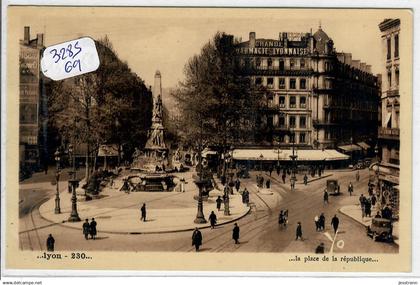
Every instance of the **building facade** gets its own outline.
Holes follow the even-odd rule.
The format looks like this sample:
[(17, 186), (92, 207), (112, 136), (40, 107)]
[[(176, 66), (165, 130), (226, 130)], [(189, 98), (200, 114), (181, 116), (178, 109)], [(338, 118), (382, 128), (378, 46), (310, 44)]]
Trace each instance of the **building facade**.
[(371, 73), (371, 67), (365, 63), (353, 59), (350, 53), (339, 53), (335, 51), (333, 42), (320, 27), (315, 33), (280, 33), (278, 39), (257, 39), (255, 32), (251, 32), (248, 41), (240, 43), (236, 46), (236, 52), (243, 75), (250, 76), (256, 85), (261, 85), (271, 91), (267, 98), (266, 107), (261, 119), (261, 127), (267, 129), (266, 142), (281, 147), (289, 147), (293, 143), (300, 149), (321, 149), (342, 147), (351, 151), (353, 146), (359, 150), (363, 149), (356, 143), (364, 143), (364, 147), (368, 148), (376, 140), (377, 128), (377, 106), (379, 98), (379, 93), (377, 77)]
[(47, 111), (47, 106), (46, 102), (44, 78), (41, 74), (40, 69), (40, 63), (41, 53), (44, 48), (44, 39), (43, 34), (37, 34), (36, 39), (30, 39), (30, 27), (24, 27), (24, 38), (20, 42), (20, 55), (19, 62), (20, 66), (19, 81), (20, 84), (19, 89), (19, 134), (20, 162), (21, 166), (25, 165), (34, 168), (38, 167), (43, 163), (41, 160), (46, 144), (46, 121), (43, 116)]
[(379, 175), (379, 179), (385, 199), (386, 203), (391, 205), (395, 216), (398, 217), (399, 205), (399, 171), (400, 125), (399, 67), (400, 58), (399, 51), (399, 43), (400, 23), (400, 19), (386, 19), (378, 25), (381, 32), (383, 66), (382, 67), (384, 77), (382, 83), (381, 106), (381, 124), (378, 130), (378, 145), (380, 158)]

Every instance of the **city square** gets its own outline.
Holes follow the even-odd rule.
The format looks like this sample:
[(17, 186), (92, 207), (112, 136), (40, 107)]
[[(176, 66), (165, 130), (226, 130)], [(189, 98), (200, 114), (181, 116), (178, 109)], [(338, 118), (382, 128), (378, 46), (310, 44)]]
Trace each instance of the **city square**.
[(165, 85), (174, 75), (160, 71), (161, 66), (149, 66), (146, 81), (120, 53), (118, 41), (113, 42), (112, 33), (94, 39), (100, 60), (100, 67), (95, 71), (62, 80), (52, 80), (43, 74), (40, 65), (48, 34), (38, 33), (31, 38), (31, 26), (24, 26), (20, 43), (19, 204), (19, 250), (27, 251), (219, 252), (314, 253), (399, 253), (400, 232), (399, 153), (400, 148), (399, 41), (400, 19), (386, 19), (375, 22), (377, 53), (381, 54), (381, 64), (376, 66), (357, 58), (350, 49), (338, 52), (335, 41), (327, 33), (335, 28), (318, 23), (317, 29), (310, 23), (301, 31), (273, 31), (272, 38), (260, 37), (252, 30), (245, 40), (237, 35), (214, 30), (184, 62), (183, 77), (177, 84)]

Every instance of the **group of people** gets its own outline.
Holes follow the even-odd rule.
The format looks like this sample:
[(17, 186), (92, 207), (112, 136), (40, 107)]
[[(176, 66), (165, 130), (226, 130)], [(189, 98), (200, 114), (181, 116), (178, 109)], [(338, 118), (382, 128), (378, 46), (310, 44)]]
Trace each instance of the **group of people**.
[(278, 222), (280, 226), (286, 227), (288, 223), (288, 211), (286, 208), (285, 210), (281, 210), (279, 214), (279, 218)]
[(324, 213), (321, 213), (320, 216), (316, 215), (314, 219), (316, 228), (316, 231), (324, 231), (325, 229), (325, 218)]
[(371, 197), (365, 197), (362, 193), (359, 198), (360, 205), (362, 214), (362, 218), (367, 217), (371, 217), (371, 210), (372, 206), (374, 207), (376, 203), (376, 199), (375, 195), (369, 196)]
[(89, 238), (89, 234), (91, 239), (95, 239), (97, 234), (97, 223), (93, 217), (91, 221), (90, 224), (88, 219), (85, 219), (85, 221), (82, 226), (83, 230), (83, 234), (86, 240), (90, 239)]
[[(192, 246), (194, 246), (196, 251), (197, 252), (198, 252), (203, 242), (203, 236), (201, 232), (198, 228), (195, 228), (192, 235)], [(235, 223), (232, 232), (232, 240), (233, 238), (235, 244), (239, 244), (240, 230), (240, 229), (237, 223)], [(214, 217), (215, 216), (214, 212), (212, 212), (211, 217), (214, 213)], [(213, 220), (209, 218), (210, 222)]]
[(243, 190), (241, 194), (242, 196), (242, 203), (247, 204), (248, 206), (249, 202), (249, 192), (246, 187), (245, 189), (244, 187), (244, 192)]

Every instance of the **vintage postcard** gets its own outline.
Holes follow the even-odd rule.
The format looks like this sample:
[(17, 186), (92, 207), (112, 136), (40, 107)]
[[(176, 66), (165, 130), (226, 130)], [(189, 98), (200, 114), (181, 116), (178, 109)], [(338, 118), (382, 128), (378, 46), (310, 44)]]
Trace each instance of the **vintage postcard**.
[(6, 139), (5, 214), (5, 270), (79, 270), (305, 272), (411, 272), (412, 190), (411, 161), (413, 16), (409, 9), (345, 9), (86, 7), (9, 6), (7, 26), (7, 66), (5, 130)]

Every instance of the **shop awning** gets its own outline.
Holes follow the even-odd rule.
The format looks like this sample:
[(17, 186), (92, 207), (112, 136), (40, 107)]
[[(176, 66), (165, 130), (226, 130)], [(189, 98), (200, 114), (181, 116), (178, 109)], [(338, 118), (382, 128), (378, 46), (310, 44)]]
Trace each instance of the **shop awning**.
[[(278, 161), (276, 160), (286, 161), (291, 160), (291, 156), (293, 155), (293, 151), (290, 149), (283, 149), (279, 150), (275, 149), (237, 149), (233, 151), (233, 159), (236, 160), (263, 161)], [(297, 155), (297, 161), (327, 161), (346, 160), (350, 157), (335, 150), (329, 149), (324, 150), (295, 150), (294, 154)]]
[(108, 156), (106, 157), (113, 156), (118, 156), (118, 146), (115, 144), (112, 144), (108, 145), (100, 145), (98, 152), (98, 156), (101, 157), (103, 157)]
[(352, 144), (348, 145), (346, 145), (338, 146), (338, 148), (346, 152), (360, 151), (363, 149), (360, 146)]
[(366, 143), (364, 142), (360, 142), (356, 144), (362, 148), (362, 149), (367, 150), (371, 147)]

